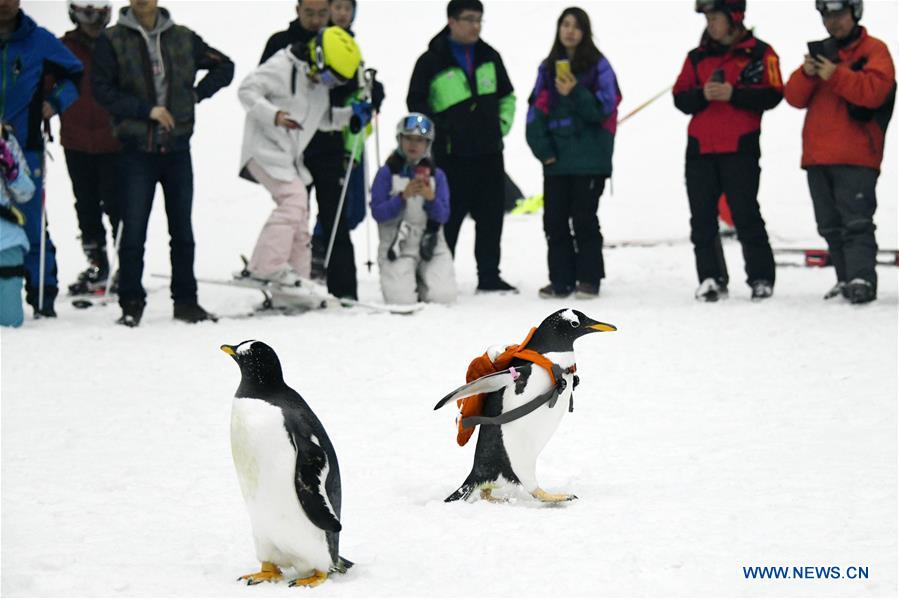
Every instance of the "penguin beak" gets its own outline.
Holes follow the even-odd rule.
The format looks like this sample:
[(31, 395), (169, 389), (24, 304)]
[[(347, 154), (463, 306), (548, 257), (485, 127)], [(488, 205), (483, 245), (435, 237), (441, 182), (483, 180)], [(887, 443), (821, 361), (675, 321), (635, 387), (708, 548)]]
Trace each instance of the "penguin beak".
[(595, 332), (593, 331), (604, 332), (612, 332), (617, 331), (617, 327), (613, 325), (596, 321), (592, 321), (592, 324), (585, 325), (586, 328), (591, 329), (591, 330), (587, 332)]
[(220, 348), (222, 351), (232, 357), (236, 357), (236, 353), (233, 346), (227, 345), (222, 345)]

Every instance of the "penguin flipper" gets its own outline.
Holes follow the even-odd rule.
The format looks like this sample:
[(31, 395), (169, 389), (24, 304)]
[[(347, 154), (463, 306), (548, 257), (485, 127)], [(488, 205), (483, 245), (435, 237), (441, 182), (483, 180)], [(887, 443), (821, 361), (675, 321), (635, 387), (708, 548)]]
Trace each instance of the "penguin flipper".
[(529, 375), (531, 367), (529, 364), (518, 367), (508, 369), (481, 377), (458, 388), (440, 400), (434, 408), (434, 410), (439, 409), (449, 402), (455, 400), (461, 399), (469, 396), (494, 392), (504, 388), (514, 383), (518, 377), (525, 374)]
[(332, 508), (325, 491), (325, 479), (327, 475), (328, 463), (327, 456), (324, 450), (307, 436), (290, 432), (290, 438), (297, 451), (294, 484), (298, 500), (306, 515), (313, 524), (324, 531), (336, 533), (340, 531), (342, 527)]

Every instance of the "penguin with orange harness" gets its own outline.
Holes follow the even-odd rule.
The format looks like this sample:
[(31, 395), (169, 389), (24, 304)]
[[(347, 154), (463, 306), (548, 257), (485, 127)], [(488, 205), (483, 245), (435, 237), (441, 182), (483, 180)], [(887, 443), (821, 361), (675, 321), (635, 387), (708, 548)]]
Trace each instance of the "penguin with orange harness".
[(444, 501), (468, 500), (477, 491), (484, 500), (495, 500), (492, 494), (494, 488), (509, 485), (519, 485), (541, 502), (556, 503), (574, 500), (575, 495), (546, 493), (538, 484), (536, 477), (536, 460), (558, 426), (566, 411), (573, 411), (573, 389), (578, 383), (573, 345), (578, 338), (590, 333), (617, 330), (614, 326), (591, 319), (577, 310), (563, 309), (550, 315), (538, 327), (533, 328), (521, 344), (504, 347), (492, 347), (470, 364), (466, 378), (467, 384), (450, 393), (436, 404), (435, 411), (455, 399), (460, 406), (457, 441), (460, 446), (466, 445), (476, 426), (481, 425), (471, 471), (462, 485)]

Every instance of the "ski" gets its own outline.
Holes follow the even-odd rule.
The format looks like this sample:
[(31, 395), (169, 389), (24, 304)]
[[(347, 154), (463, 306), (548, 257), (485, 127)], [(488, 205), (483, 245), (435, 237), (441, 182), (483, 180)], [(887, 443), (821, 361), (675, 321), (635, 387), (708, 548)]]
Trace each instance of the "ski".
[[(777, 262), (778, 265), (783, 266), (827, 267), (832, 265), (832, 261), (829, 250), (820, 249), (791, 247), (789, 248), (773, 248), (774, 254), (789, 257), (800, 257), (803, 263), (798, 263), (794, 261), (781, 260)], [(883, 266), (899, 266), (899, 250), (892, 249), (878, 250), (876, 264)]]

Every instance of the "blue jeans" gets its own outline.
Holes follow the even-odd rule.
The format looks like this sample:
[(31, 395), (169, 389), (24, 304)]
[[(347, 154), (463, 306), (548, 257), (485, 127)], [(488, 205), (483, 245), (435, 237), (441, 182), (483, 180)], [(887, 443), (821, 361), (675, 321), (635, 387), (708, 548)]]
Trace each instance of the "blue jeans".
[(197, 304), (197, 285), (193, 270), (195, 244), (192, 231), (191, 216), (193, 189), (193, 176), (190, 150), (168, 153), (155, 153), (127, 150), (122, 152), (120, 164), (123, 190), (121, 211), (123, 227), (120, 251), (119, 298), (120, 304), (144, 300), (146, 293), (142, 285), (144, 249), (149, 219), (157, 183), (162, 185), (170, 239), (170, 256), (172, 269), (171, 296), (176, 304)]

